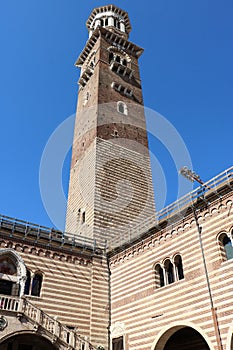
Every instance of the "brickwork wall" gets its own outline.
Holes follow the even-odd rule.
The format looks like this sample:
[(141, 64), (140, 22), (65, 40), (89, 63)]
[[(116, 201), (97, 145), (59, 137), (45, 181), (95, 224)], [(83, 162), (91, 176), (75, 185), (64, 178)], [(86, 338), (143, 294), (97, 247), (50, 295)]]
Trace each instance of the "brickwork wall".
[(92, 271), (91, 296), (91, 303), (90, 332), (90, 337), (91, 343), (96, 344), (102, 345), (106, 349), (108, 349), (109, 330), (110, 322), (110, 296), (109, 291), (110, 285), (108, 265), (107, 259), (96, 259)]
[[(93, 237), (94, 215), (95, 182), (96, 162), (96, 141), (94, 141), (80, 158), (71, 169), (70, 174), (69, 192), (66, 219), (66, 231), (70, 232), (87, 237)], [(86, 214), (85, 223), (82, 222), (82, 214), (83, 210)]]
[[(152, 216), (155, 212), (148, 144), (138, 61), (138, 57), (131, 52), (126, 52), (129, 67), (134, 71), (131, 79), (111, 71), (109, 61), (109, 49), (117, 50), (112, 45), (112, 41), (108, 39), (101, 33), (99, 38), (93, 47), (81, 69), (81, 77), (88, 67), (90, 60), (94, 62), (93, 73), (85, 86), (80, 87), (74, 136), (67, 211), (66, 231), (85, 236), (93, 237), (102, 242), (117, 236), (123, 239), (125, 231), (130, 227), (136, 225), (145, 219)], [(133, 96), (129, 97), (115, 90), (112, 86), (113, 81), (133, 90)], [(121, 114), (117, 109), (117, 104), (120, 100), (127, 104), (127, 114)], [(80, 224), (80, 210), (86, 213), (86, 225)], [(100, 142), (100, 140), (107, 140), (112, 142)], [(124, 180), (125, 186), (121, 186)], [(88, 96), (88, 100), (84, 99)]]
[[(117, 254), (112, 256), (110, 260), (111, 278), (111, 291), (112, 329), (120, 323), (126, 342), (126, 349), (153, 349), (158, 350), (163, 349), (163, 342), (156, 347), (155, 339), (159, 340), (160, 336), (175, 325), (192, 326), (209, 342), (210, 349), (218, 350), (213, 323), (210, 301), (205, 274), (196, 223), (192, 215), (185, 220), (164, 230)], [(233, 195), (225, 197), (220, 204), (219, 201), (210, 205), (208, 209), (200, 213), (198, 220), (202, 229), (202, 238), (214, 305), (217, 311), (217, 316), (224, 350), (229, 350), (229, 334), (233, 319), (232, 285), (233, 271), (233, 260), (223, 261), (217, 239), (217, 235), (221, 232), (230, 232), (233, 217), (232, 204)], [(183, 259), (184, 279), (178, 281), (163, 287), (156, 288), (154, 267), (158, 263), (163, 263), (166, 258), (172, 258), (179, 253)]]
[(101, 141), (97, 143), (96, 181), (95, 194), (95, 204), (94, 213), (95, 222), (94, 237), (100, 240), (104, 238), (108, 240), (108, 246), (114, 239), (125, 241), (125, 234), (129, 228), (138, 225), (149, 216), (153, 215), (155, 211), (154, 204), (154, 198), (152, 184), (150, 164), (149, 156), (142, 155), (137, 152), (130, 151), (130, 147), (125, 148), (121, 146), (121, 139), (114, 141)]
[[(6, 239), (0, 238), (0, 249), (10, 248), (15, 250), (22, 258), (28, 270), (33, 274), (37, 272), (41, 272), (43, 276), (42, 287), (40, 297), (30, 296), (26, 296), (27, 299), (52, 317), (56, 317), (62, 324), (72, 327), (76, 327), (78, 332), (82, 337), (86, 336), (92, 339), (94, 345), (102, 344), (106, 346), (108, 342), (109, 306), (108, 288), (108, 270), (106, 258), (99, 256), (95, 256), (81, 253), (77, 255), (74, 251), (70, 251), (70, 255), (59, 250), (41, 248), (21, 242), (10, 239)], [(95, 317), (98, 312), (100, 318)], [(11, 331), (14, 332), (13, 325)]]

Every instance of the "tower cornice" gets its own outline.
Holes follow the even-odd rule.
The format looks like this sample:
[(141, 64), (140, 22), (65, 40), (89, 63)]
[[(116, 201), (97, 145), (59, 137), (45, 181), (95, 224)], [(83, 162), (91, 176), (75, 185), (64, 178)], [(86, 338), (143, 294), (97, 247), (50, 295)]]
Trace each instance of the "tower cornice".
[(144, 49), (129, 41), (122, 37), (122, 36), (112, 32), (104, 28), (100, 27), (98, 27), (93, 33), (91, 37), (86, 43), (85, 47), (81, 53), (77, 61), (75, 62), (75, 66), (80, 67), (81, 67), (90, 53), (99, 38), (102, 36), (111, 43), (111, 45), (115, 46), (115, 47), (125, 51), (127, 53), (132, 54), (139, 58), (144, 51)]

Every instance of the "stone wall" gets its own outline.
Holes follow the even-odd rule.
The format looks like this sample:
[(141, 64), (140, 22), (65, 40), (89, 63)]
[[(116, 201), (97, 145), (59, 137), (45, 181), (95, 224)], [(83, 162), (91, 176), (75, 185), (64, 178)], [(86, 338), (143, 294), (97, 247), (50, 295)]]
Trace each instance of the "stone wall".
[[(161, 230), (117, 253), (113, 252), (110, 259), (111, 281), (112, 330), (121, 324), (121, 335), (124, 335), (125, 343), (125, 350), (132, 349), (153, 349), (158, 350), (163, 349), (165, 336), (164, 335), (182, 326), (189, 326), (197, 330), (204, 338), (211, 349), (219, 349), (215, 330), (210, 298), (197, 225), (192, 214), (178, 222)], [(221, 232), (231, 233), (233, 215), (232, 206), (232, 192), (223, 198), (212, 203), (205, 209), (198, 213), (198, 221), (202, 230), (201, 239), (203, 246), (213, 304), (217, 317), (223, 349), (229, 350), (232, 336), (233, 312), (232, 291), (233, 259), (227, 261), (222, 254), (218, 237)], [(162, 267), (167, 259), (174, 263), (174, 259), (177, 254), (182, 257), (184, 278), (167, 285), (160, 287), (155, 274), (155, 266), (159, 263)]]
[[(30, 244), (22, 239), (7, 238), (7, 236), (0, 239), (0, 249), (14, 250), (22, 259), (27, 269), (33, 274), (40, 272), (43, 277), (42, 286), (40, 296), (25, 295), (24, 297), (51, 317), (72, 329), (76, 329), (77, 333), (83, 337), (92, 338), (94, 346), (100, 344), (106, 346), (108, 343), (109, 305), (109, 297), (108, 268), (106, 258), (101, 254), (99, 255), (92, 252), (84, 251), (80, 252), (70, 246), (70, 252), (65, 251), (61, 248), (41, 247), (36, 244)], [(16, 333), (20, 324), (16, 318), (11, 323), (11, 327), (5, 330)], [(95, 318), (98, 313), (102, 321), (98, 323)], [(4, 232), (1, 232), (1, 236), (4, 236)]]

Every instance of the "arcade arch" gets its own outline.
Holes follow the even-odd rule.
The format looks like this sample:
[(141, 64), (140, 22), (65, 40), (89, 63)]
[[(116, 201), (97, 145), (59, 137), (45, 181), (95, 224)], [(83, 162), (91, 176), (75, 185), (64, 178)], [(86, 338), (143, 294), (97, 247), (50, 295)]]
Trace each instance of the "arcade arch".
[(47, 350), (57, 350), (57, 347), (56, 347), (47, 339), (41, 336), (34, 333), (33, 334), (29, 333), (22, 333), (24, 334), (20, 334), (14, 335), (10, 337), (3, 341), (0, 345), (1, 350), (42, 350), (40, 349)]
[(200, 329), (196, 329), (190, 325), (173, 325), (172, 327), (168, 328), (159, 334), (157, 338), (152, 345), (151, 350), (175, 350), (179, 349), (192, 350), (213, 350), (213, 347), (207, 337), (203, 333)]

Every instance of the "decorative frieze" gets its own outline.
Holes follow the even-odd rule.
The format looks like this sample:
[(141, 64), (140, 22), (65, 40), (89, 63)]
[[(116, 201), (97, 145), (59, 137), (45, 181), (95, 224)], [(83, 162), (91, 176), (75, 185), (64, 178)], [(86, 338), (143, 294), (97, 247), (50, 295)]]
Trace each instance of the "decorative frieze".
[[(181, 235), (191, 229), (196, 227), (196, 223), (192, 215), (187, 218), (178, 222), (176, 227), (173, 225), (166, 227), (166, 229), (157, 231), (153, 233), (153, 229), (152, 228), (150, 236), (146, 238), (141, 240), (140, 243), (132, 243), (128, 248), (114, 254), (114, 251), (110, 253), (110, 265), (113, 266), (116, 264), (122, 263), (127, 260), (133, 258), (133, 257), (143, 253), (146, 249), (154, 249), (168, 240), (176, 237)], [(207, 220), (211, 220), (213, 216), (217, 216), (219, 214), (224, 211), (227, 215), (229, 212), (229, 208), (232, 206), (233, 200), (228, 198), (229, 196), (228, 194), (223, 202), (221, 199), (221, 203), (219, 206), (219, 201), (215, 201), (215, 203), (210, 204), (205, 210), (199, 213), (198, 218), (200, 222), (204, 222)], [(233, 222), (230, 221), (230, 225), (225, 225), (225, 230), (222, 226), (220, 230), (230, 231), (233, 225)]]
[(24, 244), (15, 243), (14, 241), (0, 239), (0, 254), (5, 252), (11, 249), (20, 253), (21, 252), (32, 255), (42, 257), (46, 257), (50, 259), (66, 262), (72, 263), (78, 265), (82, 265), (86, 266), (92, 264), (92, 257), (86, 258), (82, 256), (79, 257), (74, 254), (65, 254), (62, 252), (55, 252), (52, 250), (43, 249), (38, 247), (33, 246), (29, 246)]

